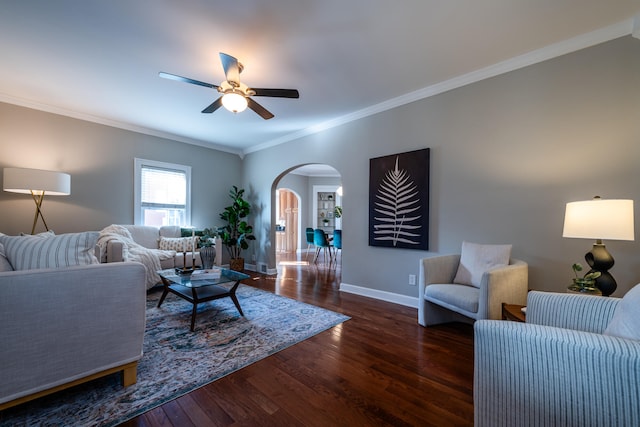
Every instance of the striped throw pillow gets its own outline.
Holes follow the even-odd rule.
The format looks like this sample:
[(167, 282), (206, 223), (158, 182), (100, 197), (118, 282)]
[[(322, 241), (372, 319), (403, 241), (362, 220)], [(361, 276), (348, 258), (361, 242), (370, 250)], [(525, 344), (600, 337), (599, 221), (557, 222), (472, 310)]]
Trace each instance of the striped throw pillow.
[(62, 234), (44, 238), (36, 236), (0, 236), (0, 241), (4, 246), (6, 257), (15, 270), (54, 268), (99, 263), (93, 252), (100, 232), (87, 232)]

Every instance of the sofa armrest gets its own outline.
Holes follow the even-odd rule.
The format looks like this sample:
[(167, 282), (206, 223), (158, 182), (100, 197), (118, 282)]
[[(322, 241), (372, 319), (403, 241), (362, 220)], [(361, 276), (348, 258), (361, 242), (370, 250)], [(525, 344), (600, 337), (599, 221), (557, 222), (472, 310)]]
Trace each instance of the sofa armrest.
[(0, 341), (3, 347), (0, 356), (0, 403), (6, 402), (138, 360), (142, 355), (143, 336), (145, 327), (146, 303), (145, 270), (141, 263), (126, 263), (95, 264), (54, 269), (26, 270), (0, 273)]
[(544, 425), (589, 426), (640, 425), (640, 411), (637, 406), (640, 399), (640, 342), (585, 332), (524, 323), (489, 320), (480, 320), (475, 323), (474, 402), (475, 426), (523, 426)]
[(124, 243), (120, 241), (115, 240), (111, 240), (107, 242), (106, 249), (106, 263), (115, 262), (124, 262)]
[(614, 314), (615, 309), (619, 302), (620, 298), (610, 297), (606, 298), (576, 294), (568, 294), (536, 291), (532, 291), (528, 294), (527, 303), (527, 323), (543, 325), (598, 333), (602, 333), (610, 322)]

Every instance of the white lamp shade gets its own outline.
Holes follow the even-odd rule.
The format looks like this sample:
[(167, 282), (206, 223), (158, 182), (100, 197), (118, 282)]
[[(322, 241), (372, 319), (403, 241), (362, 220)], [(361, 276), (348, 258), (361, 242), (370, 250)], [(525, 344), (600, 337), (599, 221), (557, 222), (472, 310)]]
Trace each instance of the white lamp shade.
[(633, 200), (606, 199), (596, 199), (592, 200), (567, 203), (564, 222), (563, 237), (617, 240), (634, 240), (634, 225)]
[(35, 169), (15, 168), (4, 168), (3, 175), (3, 191), (30, 194), (32, 191), (37, 194), (44, 192), (48, 195), (70, 195), (70, 175), (65, 173)]
[(247, 108), (248, 102), (246, 98), (238, 93), (230, 92), (223, 95), (222, 99), (222, 103), (225, 108), (232, 112), (236, 113), (244, 111)]

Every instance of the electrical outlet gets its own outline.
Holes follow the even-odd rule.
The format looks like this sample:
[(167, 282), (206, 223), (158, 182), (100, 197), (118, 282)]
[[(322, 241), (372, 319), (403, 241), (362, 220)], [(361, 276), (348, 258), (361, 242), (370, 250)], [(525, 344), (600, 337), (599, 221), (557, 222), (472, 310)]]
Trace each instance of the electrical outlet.
[(416, 275), (412, 274), (410, 274), (409, 277), (409, 285), (414, 286), (416, 285)]

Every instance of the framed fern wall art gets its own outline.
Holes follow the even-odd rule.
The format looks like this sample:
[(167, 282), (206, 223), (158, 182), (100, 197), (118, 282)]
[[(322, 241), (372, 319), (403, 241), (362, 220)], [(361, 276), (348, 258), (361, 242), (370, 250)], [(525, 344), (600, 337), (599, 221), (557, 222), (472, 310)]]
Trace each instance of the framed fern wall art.
[(428, 250), (429, 234), (429, 176), (430, 148), (370, 159), (369, 208), (369, 246), (374, 246)]

